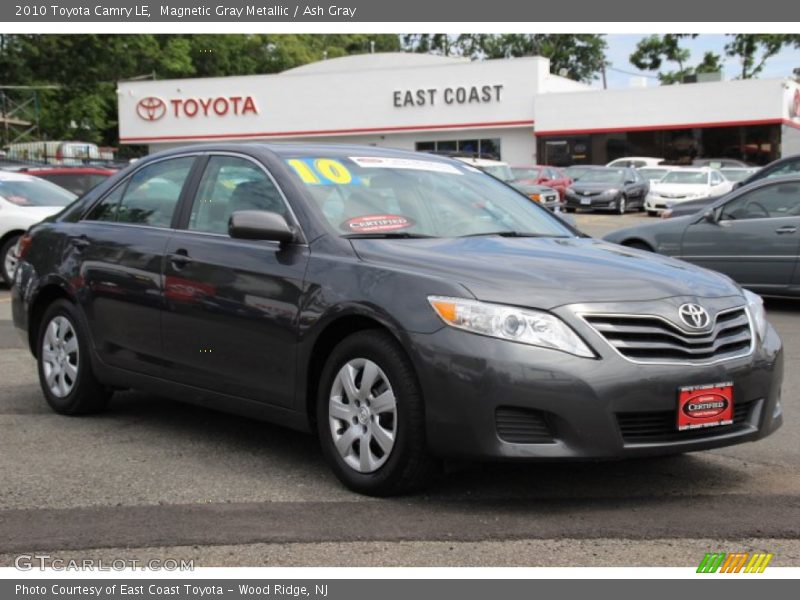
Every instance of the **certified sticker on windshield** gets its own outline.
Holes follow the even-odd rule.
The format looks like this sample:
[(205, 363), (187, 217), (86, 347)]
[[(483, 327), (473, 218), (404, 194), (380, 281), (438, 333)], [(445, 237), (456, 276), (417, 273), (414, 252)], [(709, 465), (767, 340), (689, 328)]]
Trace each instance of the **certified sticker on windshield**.
[(395, 169), (418, 170), (463, 175), (463, 172), (453, 165), (444, 162), (397, 158), (391, 157), (349, 157), (354, 163), (363, 168), (376, 168)]
[(415, 225), (415, 221), (409, 218), (399, 215), (383, 214), (377, 215), (369, 215), (352, 218), (342, 223), (341, 229), (347, 230), (353, 233), (372, 233), (393, 231), (405, 229)]

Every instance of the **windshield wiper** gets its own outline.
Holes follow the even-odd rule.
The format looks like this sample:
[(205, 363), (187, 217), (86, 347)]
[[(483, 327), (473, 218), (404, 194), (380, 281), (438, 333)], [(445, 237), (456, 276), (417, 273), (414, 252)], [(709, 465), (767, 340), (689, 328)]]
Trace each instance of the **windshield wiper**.
[(509, 230), (503, 230), (501, 231), (497, 231), (478, 233), (465, 235), (459, 237), (472, 237), (495, 236), (514, 238), (564, 238), (569, 236), (549, 234), (531, 233)]
[(424, 234), (405, 232), (375, 232), (371, 233), (357, 233), (344, 235), (341, 237), (348, 239), (415, 239), (434, 238), (434, 236)]

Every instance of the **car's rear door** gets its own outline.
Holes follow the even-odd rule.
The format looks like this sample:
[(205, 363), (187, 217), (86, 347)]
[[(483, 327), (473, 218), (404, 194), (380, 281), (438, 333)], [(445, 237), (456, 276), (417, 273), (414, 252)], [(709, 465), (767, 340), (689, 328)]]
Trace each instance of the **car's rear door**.
[(163, 328), (165, 354), (169, 362), (169, 379), (209, 390), (279, 405), (290, 405), (294, 397), (298, 314), (309, 250), (305, 243), (281, 244), (276, 242), (233, 239), (227, 234), (230, 215), (236, 210), (267, 210), (280, 213), (292, 224), (296, 222), (283, 195), (264, 166), (250, 157), (232, 154), (211, 154), (208, 159), (194, 197), (188, 199), (180, 227), (168, 242), (164, 267), (165, 305)]
[(686, 228), (682, 242), (682, 259), (726, 274), (742, 284), (764, 293), (779, 292), (792, 282), (800, 246), (800, 185), (793, 183), (774, 183), (738, 195), (721, 207), (718, 221), (714, 223), (702, 219)]
[(190, 177), (196, 156), (188, 155), (159, 160), (143, 166), (121, 182), (89, 210), (84, 218), (70, 227), (68, 253), (62, 264), (70, 265), (74, 288), (78, 290), (78, 299), (87, 317), (93, 341), (102, 360), (113, 366), (153, 375), (160, 375), (163, 362), (160, 323), (163, 297), (162, 263), (167, 241), (172, 234), (173, 221), (180, 198)]

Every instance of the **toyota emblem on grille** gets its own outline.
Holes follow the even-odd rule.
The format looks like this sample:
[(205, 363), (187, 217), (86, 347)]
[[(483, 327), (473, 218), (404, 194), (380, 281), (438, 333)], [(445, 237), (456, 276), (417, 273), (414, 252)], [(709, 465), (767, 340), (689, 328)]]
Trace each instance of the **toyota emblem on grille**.
[(688, 303), (680, 306), (678, 310), (679, 316), (682, 322), (689, 327), (696, 329), (700, 329), (706, 327), (710, 321), (710, 317), (707, 311), (702, 307), (696, 304)]

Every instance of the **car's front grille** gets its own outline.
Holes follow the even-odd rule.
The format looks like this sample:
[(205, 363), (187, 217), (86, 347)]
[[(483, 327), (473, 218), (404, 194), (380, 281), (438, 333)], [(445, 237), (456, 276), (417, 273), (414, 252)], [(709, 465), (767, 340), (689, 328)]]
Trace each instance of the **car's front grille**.
[(496, 411), (496, 427), (498, 436), (504, 441), (512, 443), (538, 443), (538, 444), (555, 442), (551, 427), (544, 412), (530, 409), (511, 407), (499, 407)]
[(688, 333), (662, 318), (646, 315), (595, 315), (589, 314), (582, 316), (609, 344), (625, 357), (636, 362), (654, 363), (673, 362), (705, 363), (745, 356), (751, 352), (753, 340), (749, 317), (744, 307), (718, 313), (713, 329), (698, 333)]
[(734, 402), (733, 424), (682, 431), (677, 430), (677, 416), (675, 410), (650, 412), (617, 413), (617, 420), (624, 442), (629, 444), (677, 441), (718, 436), (742, 430), (750, 416), (751, 409), (755, 406), (756, 402), (746, 402), (738, 403)]

